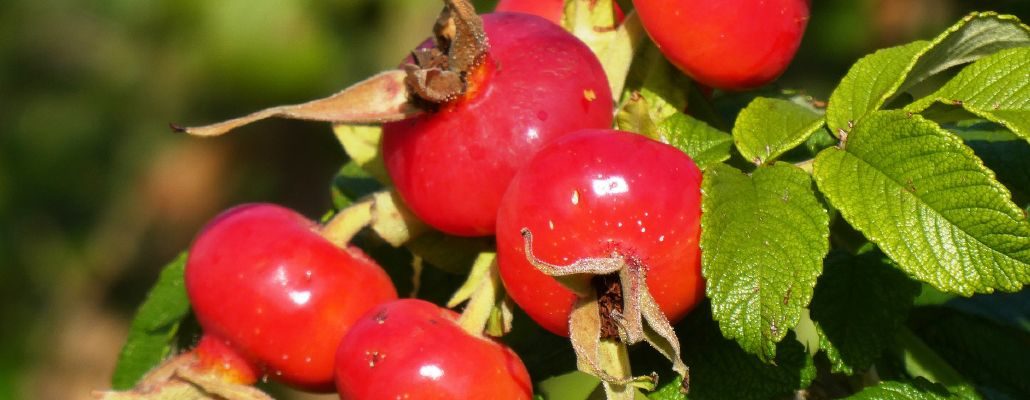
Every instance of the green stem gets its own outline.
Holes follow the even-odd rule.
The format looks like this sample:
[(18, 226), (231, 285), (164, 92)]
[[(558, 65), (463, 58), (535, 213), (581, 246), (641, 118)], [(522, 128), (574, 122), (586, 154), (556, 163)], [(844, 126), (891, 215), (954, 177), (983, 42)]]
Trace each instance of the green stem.
[(490, 263), (489, 268), (476, 285), (475, 289), (470, 296), (465, 309), (459, 318), (458, 323), (465, 331), (477, 336), (482, 335), (498, 302), (503, 290), (496, 261), (494, 258)]
[(926, 379), (949, 387), (964, 386), (970, 386), (969, 382), (931, 348), (907, 328), (903, 328), (896, 334), (896, 339), (903, 360), (905, 371), (914, 377), (922, 377)]
[(321, 235), (331, 242), (341, 247), (346, 247), (350, 241), (359, 231), (372, 222), (372, 208), (374, 201), (370, 196), (353, 204), (342, 210), (332, 217), (325, 225), (320, 228)]

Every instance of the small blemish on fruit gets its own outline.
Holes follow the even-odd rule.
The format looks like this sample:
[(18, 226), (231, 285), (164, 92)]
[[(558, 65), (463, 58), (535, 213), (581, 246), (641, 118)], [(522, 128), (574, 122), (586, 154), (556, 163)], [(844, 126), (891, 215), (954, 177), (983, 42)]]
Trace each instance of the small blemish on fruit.
[(587, 101), (592, 101), (596, 100), (597, 96), (595, 92), (591, 89), (587, 89), (583, 91), (584, 97)]
[(281, 360), (287, 360), (289, 359), (289, 355), (287, 354), (283, 354), (281, 358), (283, 359)]
[(385, 323), (387, 319), (388, 315), (387, 311), (385, 310), (380, 310), (373, 317), (374, 321), (381, 325)]
[(280, 370), (276, 370), (275, 373), (276, 376), (282, 376), (283, 372)]
[(548, 119), (549, 115), (546, 111), (540, 110), (539, 112), (538, 110), (537, 116), (540, 121), (545, 121)]
[(365, 354), (370, 368), (374, 368), (376, 364), (386, 358), (386, 355), (380, 353), (376, 351), (366, 351)]
[(312, 359), (309, 355), (308, 357), (305, 357), (304, 361), (305, 363), (309, 363), (309, 365), (312, 361)]
[(664, 242), (665, 237), (666, 236), (662, 235), (660, 237), (659, 235), (658, 241), (660, 242)]
[(313, 272), (309, 270), (305, 272), (305, 279), (310, 281), (312, 279), (313, 273)]
[(646, 232), (646, 228), (644, 227), (642, 227), (640, 231), (641, 233), (645, 233)]
[(578, 205), (579, 203), (580, 198), (580, 194), (578, 190), (574, 190), (571, 199), (571, 203), (574, 205)]
[(554, 224), (552, 220), (548, 220), (548, 225), (550, 230), (554, 230)]

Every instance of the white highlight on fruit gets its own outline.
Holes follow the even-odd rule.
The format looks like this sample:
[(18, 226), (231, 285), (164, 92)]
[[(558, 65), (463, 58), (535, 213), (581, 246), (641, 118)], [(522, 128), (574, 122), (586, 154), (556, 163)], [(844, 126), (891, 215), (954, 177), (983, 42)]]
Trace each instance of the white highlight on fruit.
[(592, 187), (593, 191), (596, 195), (601, 196), (624, 193), (629, 191), (628, 185), (621, 175), (604, 179), (596, 179), (592, 181)]
[(304, 305), (310, 300), (311, 296), (311, 291), (291, 291), (287, 294), (293, 302), (297, 305)]
[(428, 378), (432, 380), (438, 380), (444, 375), (444, 371), (437, 365), (430, 364), (422, 366), (419, 370), (419, 374), (424, 377)]

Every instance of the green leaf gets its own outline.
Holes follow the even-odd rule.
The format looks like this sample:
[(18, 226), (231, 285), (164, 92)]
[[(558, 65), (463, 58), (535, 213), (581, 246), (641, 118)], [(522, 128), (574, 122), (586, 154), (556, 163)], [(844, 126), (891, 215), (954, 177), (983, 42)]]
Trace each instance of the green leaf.
[(822, 261), (829, 248), (829, 221), (827, 213), (815, 196), (810, 176), (798, 167), (783, 163), (760, 167), (748, 176), (729, 166), (718, 164), (708, 169), (703, 177), (702, 234), (702, 271), (707, 281), (707, 295), (712, 301), (714, 315), (726, 337), (737, 340), (744, 349), (769, 362), (775, 354), (777, 344), (798, 322), (802, 309), (810, 302), (816, 281), (822, 269)]
[(380, 144), (382, 133), (381, 127), (377, 125), (358, 125), (334, 124), (333, 129), (335, 135), (350, 159), (377, 180), (385, 185), (391, 185), (391, 181), (380, 152)]
[(927, 47), (929, 42), (917, 41), (905, 45), (882, 49), (864, 57), (854, 64), (838, 86), (831, 94), (827, 107), (826, 119), (832, 133), (839, 136), (841, 132), (850, 131), (852, 124), (863, 116), (882, 107), (898, 88), (911, 65), (913, 58)]
[(909, 105), (906, 109), (915, 112), (923, 111), (936, 102), (940, 102), (960, 107), (978, 116), (1003, 125), (1019, 136), (1030, 141), (1030, 47), (1024, 47), (1004, 50), (978, 61), (967, 67), (935, 93)]
[(815, 132), (823, 126), (824, 120), (822, 116), (803, 106), (787, 100), (760, 97), (753, 100), (738, 116), (732, 134), (737, 148), (745, 158), (759, 165), (770, 162), (789, 150), (803, 143)]
[(850, 130), (849, 124), (859, 120), (863, 116), (881, 107), (896, 94), (912, 87), (929, 77), (955, 66), (970, 62), (1003, 49), (1030, 45), (1030, 30), (1015, 17), (988, 12), (969, 14), (930, 42), (921, 41), (881, 50), (860, 60), (851, 69), (831, 96), (827, 112), (828, 124), (834, 134)]
[(711, 127), (703, 122), (681, 113), (677, 113), (667, 118), (658, 125), (659, 136), (664, 141), (689, 155), (699, 167), (703, 169), (710, 165), (724, 161), (729, 158), (732, 144), (732, 137), (728, 134)]
[(132, 388), (140, 378), (166, 358), (171, 353), (180, 322), (189, 313), (190, 307), (184, 284), (184, 272), (187, 256), (185, 252), (164, 267), (157, 282), (151, 289), (145, 301), (139, 308), (131, 324), (127, 340), (120, 354), (112, 379), (112, 388), (116, 390), (124, 390)]
[(975, 61), (979, 58), (993, 54), (1003, 49), (1030, 46), (1030, 28), (1020, 22), (1017, 17), (1010, 15), (1000, 15), (994, 12), (973, 12), (936, 37), (927, 50), (920, 54), (898, 90), (903, 91), (914, 86), (932, 76), (953, 67)]
[(910, 279), (902, 272), (892, 266), (879, 251), (870, 251), (856, 257), (843, 252), (832, 253), (826, 260), (823, 274), (820, 278), (811, 305), (811, 317), (819, 328), (820, 348), (826, 351), (833, 371), (850, 375), (857, 371), (867, 370), (889, 344), (894, 332), (904, 323), (915, 297), (919, 294), (920, 285)]
[(364, 170), (355, 161), (349, 161), (340, 169), (334, 178), (331, 189), (331, 193), (334, 209), (341, 210), (352, 204), (356, 200), (360, 198), (373, 193), (382, 189), (383, 185)]
[(588, 400), (601, 383), (599, 379), (580, 371), (572, 371), (572, 372), (548, 378), (538, 383), (536, 393), (548, 400)]
[(689, 89), (692, 84), (691, 80), (665, 59), (657, 47), (649, 41), (639, 51), (627, 78), (626, 89), (622, 96), (625, 102), (634, 92), (644, 98), (649, 106), (649, 113), (653, 121), (658, 123), (675, 114), (684, 112), (688, 105), (688, 95)]
[(950, 392), (943, 386), (932, 383), (923, 379), (917, 379), (910, 382), (886, 381), (881, 382), (875, 386), (866, 388), (854, 395), (847, 397), (847, 399), (856, 400), (942, 400), (959, 399), (964, 398)]
[(683, 323), (678, 324), (677, 331), (684, 334), (683, 344), (685, 361), (690, 367), (690, 391), (688, 397), (679, 392), (680, 377), (670, 380), (647, 397), (656, 400), (705, 400), (709, 399), (762, 400), (778, 398), (809, 385), (815, 377), (816, 372), (813, 360), (791, 333), (777, 345), (776, 357), (773, 364), (768, 364), (741, 349), (736, 343), (723, 337), (712, 320), (712, 316), (707, 307), (703, 305), (691, 313)]
[(1030, 357), (1030, 334), (945, 308), (925, 308), (913, 319), (920, 321), (914, 329), (917, 335), (955, 369), (979, 387), (988, 387), (995, 391), (1003, 393), (1012, 398), (1030, 398), (1030, 366), (1026, 362)]
[(1030, 224), (1022, 211), (1010, 199), (1009, 193), (958, 138), (919, 116), (899, 111), (879, 111), (863, 119), (848, 136), (845, 149), (831, 148), (820, 153), (815, 160), (814, 175), (821, 191), (849, 223), (874, 242), (907, 273), (943, 291), (966, 295), (991, 292), (995, 290), (1016, 291), (1030, 280)]
[(636, 50), (644, 41), (646, 34), (638, 16), (634, 13), (628, 14), (621, 24), (616, 26), (613, 6), (614, 0), (566, 0), (563, 16), (562, 25), (591, 48), (605, 70), (609, 82), (612, 96), (618, 97), (621, 93)]

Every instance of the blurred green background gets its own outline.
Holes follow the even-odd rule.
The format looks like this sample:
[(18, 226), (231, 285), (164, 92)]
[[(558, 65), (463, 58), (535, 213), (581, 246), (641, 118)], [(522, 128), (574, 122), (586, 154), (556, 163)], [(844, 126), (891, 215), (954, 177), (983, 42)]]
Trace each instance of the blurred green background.
[[(106, 387), (131, 316), (164, 263), (186, 247), (205, 221), (223, 209), (242, 202), (267, 201), (285, 204), (315, 219), (330, 207), (329, 182), (345, 158), (326, 124), (278, 121), (264, 122), (219, 139), (194, 139), (170, 133), (167, 123), (198, 124), (216, 121), (265, 107), (324, 96), (375, 72), (393, 66), (426, 35), (442, 3), (438, 0), (151, 0), (7, 0), (0, 3), (0, 322), (0, 399), (48, 399), (87, 398), (90, 390)], [(799, 56), (780, 82), (782, 86), (800, 88), (823, 100), (855, 59), (877, 48), (935, 35), (971, 9), (992, 9), (1030, 17), (1029, 1), (919, 0), (816, 1)], [(492, 8), (493, 0), (476, 1), (480, 11)]]

